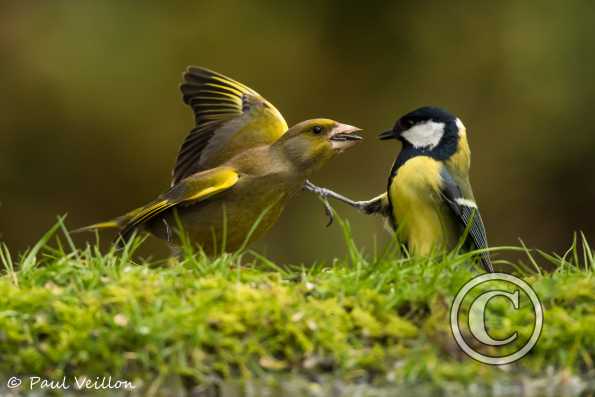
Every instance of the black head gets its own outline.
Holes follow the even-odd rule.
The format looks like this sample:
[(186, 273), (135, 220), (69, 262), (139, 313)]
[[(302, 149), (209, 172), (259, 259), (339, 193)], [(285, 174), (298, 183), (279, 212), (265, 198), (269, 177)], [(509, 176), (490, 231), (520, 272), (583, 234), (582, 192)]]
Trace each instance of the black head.
[(398, 139), (405, 145), (410, 145), (416, 148), (422, 149), (431, 150), (438, 146), (442, 141), (450, 141), (458, 135), (459, 128), (463, 125), (460, 120), (445, 110), (437, 107), (422, 107), (405, 115), (398, 119), (393, 129), (380, 134), (380, 139)]

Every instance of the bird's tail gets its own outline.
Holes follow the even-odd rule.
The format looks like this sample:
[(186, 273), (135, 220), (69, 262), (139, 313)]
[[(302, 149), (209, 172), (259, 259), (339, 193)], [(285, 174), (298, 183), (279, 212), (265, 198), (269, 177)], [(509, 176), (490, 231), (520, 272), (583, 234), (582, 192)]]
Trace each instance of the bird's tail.
[(72, 231), (71, 233), (90, 232), (101, 230), (110, 229), (118, 229), (118, 234), (115, 240), (114, 240), (118, 245), (120, 247), (127, 242), (132, 234), (132, 231), (127, 231), (128, 226), (132, 217), (139, 211), (134, 209), (133, 211), (114, 219), (108, 221), (102, 222), (97, 223), (79, 228)]
[(70, 232), (73, 233), (90, 232), (92, 231), (106, 229), (121, 229), (125, 224), (124, 217), (120, 217), (109, 221), (97, 223), (79, 228)]
[(146, 205), (133, 210), (117, 218), (104, 222), (97, 223), (74, 230), (73, 233), (93, 231), (107, 229), (118, 229), (119, 233), (118, 239), (120, 239), (122, 243), (128, 241), (132, 234), (137, 229), (144, 223), (165, 210), (171, 207), (172, 203), (165, 199), (158, 198)]

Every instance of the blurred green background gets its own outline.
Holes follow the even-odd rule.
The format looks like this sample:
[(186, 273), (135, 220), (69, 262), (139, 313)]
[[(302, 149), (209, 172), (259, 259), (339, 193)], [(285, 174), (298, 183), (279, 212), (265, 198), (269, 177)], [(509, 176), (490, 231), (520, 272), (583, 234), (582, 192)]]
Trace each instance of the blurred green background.
[[(568, 245), (574, 230), (583, 230), (592, 240), (595, 235), (595, 175), (594, 150), (595, 62), (595, 2), (546, 0), (538, 2), (444, 2), (350, 2), (338, 1), (292, 2), (253, 1), (173, 2), (92, 1), (3, 2), (0, 8), (0, 238), (19, 251), (34, 243), (55, 221), (57, 215), (68, 213), (68, 225), (72, 228), (115, 216), (146, 202), (167, 188), (177, 149), (193, 124), (192, 112), (182, 104), (178, 87), (182, 71), (190, 64), (206, 66), (238, 79), (264, 95), (282, 111), (290, 125), (313, 116), (329, 117), (365, 128), (369, 139), (337, 159), (312, 178), (314, 182), (362, 200), (381, 192), (400, 145), (375, 139), (377, 133), (391, 127), (397, 117), (421, 105), (440, 105), (460, 116), (468, 128), (473, 155), (472, 180), (492, 245), (518, 244), (519, 236), (530, 246), (559, 251)], [(296, 262), (331, 259), (345, 254), (341, 231), (336, 225), (327, 229), (321, 205), (312, 195), (302, 194), (295, 198), (274, 230), (256, 247), (277, 260)], [(340, 204), (334, 207), (351, 222), (357, 242), (369, 251), (388, 239), (379, 219), (361, 215)], [(144, 250), (164, 254), (163, 246), (154, 240)]]

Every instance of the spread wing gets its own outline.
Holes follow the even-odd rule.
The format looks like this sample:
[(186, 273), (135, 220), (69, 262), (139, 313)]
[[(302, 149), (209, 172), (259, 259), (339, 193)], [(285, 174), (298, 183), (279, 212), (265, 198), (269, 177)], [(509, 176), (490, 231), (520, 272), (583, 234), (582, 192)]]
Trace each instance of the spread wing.
[[(454, 216), (464, 229), (468, 229), (468, 237), (476, 249), (482, 249), (488, 247), (485, 229), (479, 210), (473, 198), (467, 198), (462, 194), (461, 189), (447, 169), (443, 168), (441, 172), (443, 183), (442, 193), (443, 197), (451, 209)], [(480, 254), (481, 262), (487, 272), (494, 272), (490, 257), (489, 252), (485, 251)]]
[(179, 205), (186, 205), (202, 201), (224, 191), (228, 190), (236, 184), (239, 179), (239, 175), (230, 167), (219, 167), (198, 173), (182, 181), (150, 203), (144, 206), (134, 210), (122, 217), (125, 223), (120, 234), (126, 240), (136, 228), (167, 210)]
[(239, 82), (213, 71), (204, 68), (191, 66), (184, 73), (181, 88), (184, 102), (192, 108), (197, 125), (190, 132), (180, 149), (173, 172), (172, 186), (196, 172), (220, 165), (239, 153), (256, 146), (274, 142), (288, 129), (287, 124), (279, 111), (269, 102), (255, 91)]

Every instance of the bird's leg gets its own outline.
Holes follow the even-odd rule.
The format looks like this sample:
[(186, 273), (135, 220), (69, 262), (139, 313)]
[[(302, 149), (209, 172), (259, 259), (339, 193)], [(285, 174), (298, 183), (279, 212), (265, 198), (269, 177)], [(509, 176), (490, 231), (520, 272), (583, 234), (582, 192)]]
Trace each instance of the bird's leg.
[(172, 242), (172, 238), (171, 231), (170, 227), (166, 219), (164, 217), (162, 220), (164, 224), (166, 232), (167, 240), (167, 241), (171, 243)]
[(372, 214), (379, 214), (386, 215), (389, 210), (386, 194), (382, 194), (370, 200), (362, 201), (358, 201), (356, 208), (362, 212), (369, 215)]
[(373, 199), (366, 201), (355, 201), (344, 196), (329, 189), (317, 186), (308, 180), (307, 179), (304, 185), (304, 190), (311, 192), (318, 195), (323, 199), (326, 213), (329, 219), (328, 227), (333, 221), (333, 215), (332, 208), (328, 201), (329, 196), (330, 197), (349, 205), (366, 214), (370, 214), (382, 212), (384, 210), (383, 203), (383, 194)]
[(328, 200), (327, 196), (326, 191), (330, 192), (330, 190), (316, 186), (307, 179), (303, 187), (304, 190), (315, 194), (322, 198), (325, 212), (329, 220), (326, 226), (330, 226), (333, 222), (334, 218), (333, 209)]

